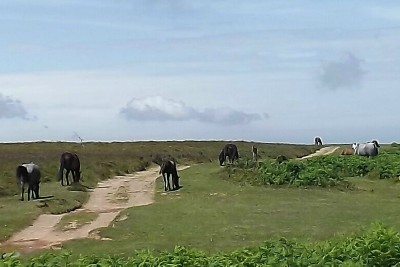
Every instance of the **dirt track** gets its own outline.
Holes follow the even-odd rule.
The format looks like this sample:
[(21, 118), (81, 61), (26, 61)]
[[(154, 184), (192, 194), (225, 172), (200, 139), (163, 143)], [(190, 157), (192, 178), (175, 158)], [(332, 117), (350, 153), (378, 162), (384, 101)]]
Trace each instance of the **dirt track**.
[[(60, 222), (61, 218), (69, 213), (59, 215), (45, 214), (40, 215), (31, 225), (20, 232), (12, 236), (9, 240), (2, 244), (2, 246), (11, 247), (23, 253), (30, 252), (39, 249), (55, 247), (65, 241), (83, 238), (100, 238), (95, 232), (96, 229), (109, 226), (119, 213), (124, 209), (136, 206), (148, 205), (154, 202), (155, 185), (155, 181), (158, 176), (159, 167), (155, 167), (148, 170), (125, 176), (117, 176), (111, 179), (99, 183), (90, 195), (88, 202), (80, 209), (73, 212), (85, 211), (98, 213), (98, 217), (93, 221), (80, 227), (66, 231), (57, 230), (55, 226)], [(119, 194), (122, 187), (125, 197), (121, 200)], [(180, 170), (187, 168), (183, 166)]]
[(322, 148), (314, 153), (303, 157), (301, 159), (311, 158), (312, 157), (326, 155), (334, 153), (334, 152), (341, 147), (337, 146), (329, 146), (331, 147), (326, 147)]

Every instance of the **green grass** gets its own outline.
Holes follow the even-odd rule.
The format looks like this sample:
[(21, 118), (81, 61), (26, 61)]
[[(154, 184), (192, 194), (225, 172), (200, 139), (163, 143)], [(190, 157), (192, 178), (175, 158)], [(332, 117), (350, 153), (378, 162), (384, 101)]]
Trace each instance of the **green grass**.
[(131, 208), (121, 213), (127, 216), (126, 220), (115, 222), (113, 227), (101, 230), (100, 235), (112, 239), (111, 241), (78, 240), (65, 243), (63, 247), (72, 250), (73, 254), (101, 255), (108, 254), (131, 255), (135, 249), (171, 250), (176, 245), (198, 248), (208, 253), (220, 251), (229, 251), (242, 247), (261, 245), (263, 241), (281, 237), (300, 240), (319, 241), (360, 232), (363, 228), (367, 228), (372, 223), (378, 221), (400, 230), (400, 184), (393, 180), (378, 180), (362, 178), (351, 179), (359, 189), (355, 191), (341, 191), (336, 189), (269, 187), (242, 186), (222, 179), (220, 169), (215, 163), (198, 165), (181, 172), (182, 190), (173, 193), (163, 194), (161, 181), (158, 179), (156, 203), (148, 206)]
[(36, 204), (41, 208), (43, 212), (55, 214), (60, 214), (65, 212), (74, 210), (81, 207), (83, 203), (87, 202), (88, 196), (87, 192), (80, 191), (71, 191), (72, 187), (61, 187), (58, 183), (52, 182), (54, 183), (46, 183), (41, 186), (41, 195), (44, 199), (37, 200), (40, 203)]
[(5, 240), (9, 238), (11, 234), (16, 232), (30, 224), (42, 211), (37, 206), (38, 202), (36, 201), (24, 202), (20, 201), (13, 197), (2, 197), (0, 204), (0, 240)]

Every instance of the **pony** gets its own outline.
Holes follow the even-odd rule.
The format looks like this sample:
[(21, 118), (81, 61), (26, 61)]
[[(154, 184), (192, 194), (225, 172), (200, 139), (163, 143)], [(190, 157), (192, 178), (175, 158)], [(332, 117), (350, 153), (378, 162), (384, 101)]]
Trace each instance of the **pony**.
[(20, 185), (21, 193), (21, 201), (24, 201), (24, 197), (25, 185), (28, 184), (28, 202), (30, 199), (32, 194), (32, 199), (38, 199), (39, 197), (39, 186), (40, 182), (41, 174), (40, 170), (38, 166), (32, 162), (31, 163), (19, 165), (16, 169), (16, 175), (17, 181)]
[(252, 145), (252, 151), (253, 161), (257, 161), (258, 159), (258, 148), (254, 145)]
[(72, 172), (73, 180), (73, 182), (79, 182), (81, 177), (80, 165), (80, 161), (78, 155), (69, 152), (65, 152), (61, 155), (60, 160), (60, 166), (58, 175), (58, 179), (59, 181), (60, 179), (62, 187), (64, 185), (63, 176), (64, 172), (64, 168), (66, 171), (65, 176), (66, 184), (69, 185), (69, 173)]
[(379, 153), (379, 147), (380, 147), (379, 143), (375, 140), (372, 141), (367, 143), (353, 143), (352, 146), (355, 156), (356, 155), (364, 156), (369, 157), (373, 157), (378, 155)]
[(314, 142), (316, 143), (314, 144), (318, 146), (319, 145), (323, 146), (322, 145), (322, 141), (320, 137), (315, 137)]
[[(182, 187), (179, 184), (179, 177), (177, 172), (176, 163), (174, 160), (164, 159), (161, 164), (159, 174), (162, 174), (164, 182), (164, 190), (167, 191), (177, 190)], [(171, 190), (170, 179), (170, 175), (172, 178), (172, 188)]]
[(353, 155), (354, 153), (354, 152), (353, 148), (345, 148), (341, 151), (341, 155)]
[(280, 164), (284, 162), (284, 161), (288, 161), (288, 158), (287, 157), (283, 155), (279, 155), (278, 157), (277, 155), (276, 162), (276, 163)]
[(234, 160), (238, 160), (239, 158), (238, 150), (236, 145), (234, 144), (226, 144), (219, 154), (219, 160), (220, 166), (224, 166), (223, 165), (226, 160), (226, 157), (228, 157), (230, 163), (232, 164)]

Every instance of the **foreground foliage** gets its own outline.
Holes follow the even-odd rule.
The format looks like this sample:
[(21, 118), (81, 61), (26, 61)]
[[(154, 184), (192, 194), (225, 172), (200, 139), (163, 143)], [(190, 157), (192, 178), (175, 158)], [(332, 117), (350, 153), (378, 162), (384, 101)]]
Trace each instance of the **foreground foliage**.
[(171, 252), (164, 251), (157, 255), (150, 251), (140, 251), (130, 257), (106, 256), (108, 257), (81, 256), (73, 259), (71, 254), (67, 252), (56, 254), (47, 253), (32, 259), (27, 262), (20, 259), (14, 254), (2, 254), (0, 261), (0, 266), (18, 267), (23, 266), (99, 266), (398, 266), (400, 259), (400, 234), (393, 229), (385, 227), (380, 224), (375, 224), (362, 235), (339, 240), (313, 244), (309, 243), (300, 243), (284, 239), (264, 242), (261, 246), (254, 248), (241, 249), (229, 253), (210, 255), (198, 250), (178, 246)]

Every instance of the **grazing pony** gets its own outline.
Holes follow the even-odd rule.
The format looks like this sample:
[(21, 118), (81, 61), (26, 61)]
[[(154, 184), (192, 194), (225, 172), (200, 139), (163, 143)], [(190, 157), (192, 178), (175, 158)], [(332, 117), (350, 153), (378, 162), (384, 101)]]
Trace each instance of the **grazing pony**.
[(25, 186), (27, 183), (28, 187), (28, 202), (30, 199), (32, 193), (32, 199), (38, 199), (39, 197), (39, 187), (41, 175), (41, 173), (38, 166), (35, 164), (31, 162), (31, 163), (19, 165), (16, 169), (16, 177), (21, 189), (21, 201), (24, 201), (24, 194)]
[(220, 166), (224, 166), (223, 165), (226, 160), (226, 157), (228, 157), (230, 163), (232, 164), (234, 160), (238, 160), (239, 158), (238, 150), (236, 145), (234, 144), (226, 144), (219, 154), (219, 158)]
[(278, 157), (277, 155), (276, 162), (276, 163), (280, 164), (284, 162), (284, 161), (288, 161), (288, 158), (287, 157), (283, 155), (279, 155)]
[(379, 153), (379, 149), (378, 149), (380, 146), (376, 140), (373, 140), (373, 141), (366, 143), (353, 143), (352, 147), (354, 151), (354, 154), (357, 155), (369, 157), (377, 156)]
[(341, 151), (341, 155), (352, 155), (354, 154), (354, 150), (351, 148), (345, 148)]
[[(164, 182), (164, 189), (165, 191), (178, 190), (180, 187), (179, 183), (179, 179), (180, 177), (178, 175), (176, 166), (176, 162), (173, 160), (164, 159), (161, 164), (159, 174), (162, 174)], [(170, 179), (170, 175), (172, 178), (172, 188), (171, 190)]]
[(316, 143), (314, 144), (318, 146), (321, 145), (322, 147), (322, 144), (323, 146), (322, 141), (320, 137), (315, 137), (314, 142)]
[(252, 145), (252, 152), (253, 160), (256, 161), (258, 160), (258, 148), (254, 145)]
[(80, 161), (78, 155), (69, 152), (65, 152), (61, 155), (60, 160), (60, 166), (58, 176), (58, 180), (61, 180), (61, 184), (63, 187), (64, 183), (63, 180), (64, 168), (66, 171), (65, 176), (66, 184), (69, 185), (69, 173), (72, 172), (73, 180), (73, 182), (79, 182), (81, 177), (80, 165)]

